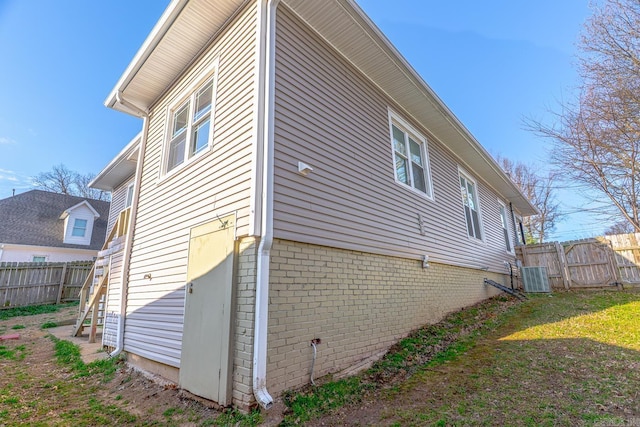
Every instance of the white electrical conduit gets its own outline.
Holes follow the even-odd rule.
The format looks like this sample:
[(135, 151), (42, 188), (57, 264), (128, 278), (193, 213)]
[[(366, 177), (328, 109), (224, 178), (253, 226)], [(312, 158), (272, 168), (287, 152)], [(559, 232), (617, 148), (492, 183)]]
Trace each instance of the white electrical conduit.
[(313, 348), (313, 356), (311, 368), (310, 378), (310, 382), (313, 386), (317, 386), (316, 385), (314, 381), (314, 370), (317, 354), (316, 340), (315, 339), (311, 341), (311, 345)]
[(263, 91), (259, 91), (258, 109), (257, 114), (263, 117), (263, 129), (257, 129), (257, 147), (262, 143), (263, 167), (262, 185), (261, 234), (257, 257), (255, 315), (253, 351), (253, 393), (258, 403), (265, 409), (270, 409), (273, 405), (273, 400), (266, 387), (267, 334), (270, 252), (273, 241), (273, 209), (274, 149), (273, 145), (274, 133), (274, 125), (273, 121), (275, 100), (273, 91), (275, 86), (275, 38), (276, 10), (280, 0), (261, 0), (258, 11), (260, 29), (258, 34), (259, 40), (258, 46), (259, 52), (259, 84)]

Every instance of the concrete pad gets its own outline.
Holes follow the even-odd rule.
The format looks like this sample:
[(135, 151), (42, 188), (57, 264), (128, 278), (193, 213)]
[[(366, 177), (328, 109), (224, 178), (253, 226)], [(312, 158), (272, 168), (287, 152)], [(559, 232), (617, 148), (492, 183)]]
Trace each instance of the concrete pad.
[(47, 329), (47, 332), (59, 339), (69, 341), (79, 346), (82, 359), (84, 363), (89, 363), (95, 360), (108, 358), (108, 353), (102, 350), (102, 334), (99, 328), (95, 343), (88, 343), (89, 336), (88, 331), (79, 337), (72, 336), (74, 325), (64, 325), (53, 328)]

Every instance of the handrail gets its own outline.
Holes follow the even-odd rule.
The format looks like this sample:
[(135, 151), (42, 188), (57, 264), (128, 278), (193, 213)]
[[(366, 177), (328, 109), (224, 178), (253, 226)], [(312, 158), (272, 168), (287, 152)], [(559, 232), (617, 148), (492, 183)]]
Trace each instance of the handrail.
[[(78, 316), (78, 322), (74, 331), (74, 337), (82, 327), (81, 323), (86, 319), (87, 312), (86, 311), (88, 295), (88, 291), (94, 280), (94, 276), (96, 268), (96, 264), (100, 257), (98, 257), (92, 267), (79, 292), (79, 296), (80, 300)], [(126, 234), (128, 230), (131, 209), (130, 207), (121, 211), (103, 245), (101, 251), (103, 251), (108, 248), (111, 241)], [(103, 278), (109, 275), (105, 274), (98, 287), (97, 291), (102, 287), (105, 279)]]

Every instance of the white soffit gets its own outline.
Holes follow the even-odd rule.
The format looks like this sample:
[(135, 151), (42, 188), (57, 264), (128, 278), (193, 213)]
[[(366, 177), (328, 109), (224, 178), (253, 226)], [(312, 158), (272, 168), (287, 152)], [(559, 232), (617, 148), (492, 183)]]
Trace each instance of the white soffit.
[(141, 133), (138, 133), (121, 151), (89, 184), (90, 187), (106, 191), (112, 191), (121, 184), (135, 172), (138, 154), (138, 150), (141, 139)]
[(174, 0), (170, 4), (108, 97), (105, 101), (105, 106), (130, 113), (130, 109), (118, 103), (116, 98), (119, 91), (123, 98), (142, 109), (148, 109), (157, 99), (184, 71), (242, 5), (247, 0), (200, 0), (196, 1)]

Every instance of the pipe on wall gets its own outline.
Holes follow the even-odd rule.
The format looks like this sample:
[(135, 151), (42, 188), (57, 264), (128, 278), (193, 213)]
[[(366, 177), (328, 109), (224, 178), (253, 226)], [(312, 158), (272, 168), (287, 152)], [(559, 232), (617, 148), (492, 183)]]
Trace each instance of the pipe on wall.
[(275, 98), (274, 94), (275, 82), (275, 41), (276, 11), (280, 0), (264, 0), (260, 3), (258, 20), (260, 28), (258, 32), (259, 65), (259, 84), (263, 89), (259, 95), (257, 114), (264, 116), (262, 129), (257, 129), (258, 145), (262, 142), (262, 148), (261, 229), (261, 236), (258, 248), (256, 275), (256, 291), (253, 351), (253, 392), (257, 402), (265, 409), (270, 409), (273, 405), (273, 399), (267, 390), (266, 381), (267, 346), (267, 335), (270, 253), (273, 241), (273, 191), (274, 169), (274, 114)]
[[(143, 163), (146, 146), (149, 124), (149, 119), (148, 115), (145, 111), (138, 109), (143, 118), (143, 128), (140, 143), (138, 150), (138, 158), (134, 181), (134, 192), (131, 207), (131, 211), (127, 236), (125, 243), (122, 270), (121, 300), (120, 309), (120, 315), (118, 319), (117, 339), (117, 346), (109, 355), (109, 357), (114, 357), (120, 354), (124, 348), (124, 333), (127, 305), (127, 300), (129, 277), (129, 268), (138, 206), (142, 175)], [(122, 99), (122, 95), (118, 93), (118, 101), (130, 108), (135, 107)]]

